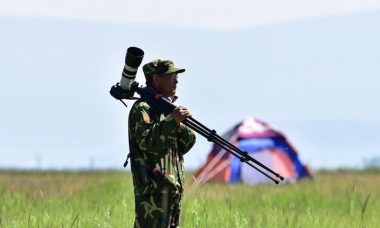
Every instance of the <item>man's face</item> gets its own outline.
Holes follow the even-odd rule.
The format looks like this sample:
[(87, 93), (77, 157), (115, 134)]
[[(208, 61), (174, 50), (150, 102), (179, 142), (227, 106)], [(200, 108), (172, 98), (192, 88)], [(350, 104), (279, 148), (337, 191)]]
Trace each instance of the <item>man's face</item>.
[(156, 89), (165, 97), (170, 97), (175, 95), (178, 82), (178, 77), (177, 73), (173, 73), (175, 74), (167, 74), (158, 76), (157, 84), (157, 88)]

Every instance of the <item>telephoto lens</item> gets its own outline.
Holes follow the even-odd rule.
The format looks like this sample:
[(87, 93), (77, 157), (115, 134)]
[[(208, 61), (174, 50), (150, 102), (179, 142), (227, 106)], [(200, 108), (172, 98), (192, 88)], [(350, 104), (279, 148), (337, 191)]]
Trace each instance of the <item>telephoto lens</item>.
[(127, 49), (127, 52), (125, 60), (125, 65), (123, 70), (121, 79), (120, 83), (120, 87), (125, 90), (129, 90), (131, 86), (131, 85), (134, 81), (137, 73), (138, 68), (140, 65), (143, 59), (144, 55), (144, 51), (136, 47), (131, 47)]

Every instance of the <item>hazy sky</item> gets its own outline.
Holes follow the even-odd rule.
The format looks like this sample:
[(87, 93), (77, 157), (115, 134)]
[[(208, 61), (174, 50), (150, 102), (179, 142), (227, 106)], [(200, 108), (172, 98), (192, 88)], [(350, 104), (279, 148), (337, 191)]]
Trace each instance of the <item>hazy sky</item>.
[(194, 0), (179, 1), (175, 0), (152, 1), (144, 0), (140, 1), (112, 0), (62, 0), (58, 1), (46, 0), (18, 0), (6, 1), (2, 0), (0, 4), (0, 16), (11, 17), (40, 17), (62, 19), (73, 19), (77, 20), (143, 24), (155, 26), (202, 29), (212, 29), (225, 30), (247, 28), (307, 19), (312, 18), (359, 13), (364, 12), (375, 11), (380, 9), (380, 2), (375, 0), (290, 0), (286, 1), (278, 0), (271, 1), (245, 0), (212, 0), (208, 1)]
[[(128, 152), (127, 131), (128, 109), (109, 95), (109, 88), (120, 80), (126, 48), (136, 45), (145, 51), (144, 63), (159, 58), (172, 59), (177, 66), (187, 69), (179, 81), (177, 104), (187, 106), (197, 120), (216, 130), (221, 134), (246, 117), (253, 116), (275, 125), (286, 134), (299, 152), (302, 161), (316, 168), (359, 167), (364, 159), (380, 156), (380, 108), (379, 104), (380, 66), (380, 3), (376, 1), (285, 1), (213, 1), (76, 1), (15, 1), (0, 3), (0, 167), (41, 168), (120, 168)], [(198, 135), (197, 145), (186, 157), (187, 167), (194, 169), (204, 162), (212, 145)], [(136, 80), (143, 84), (144, 78), (140, 69)]]

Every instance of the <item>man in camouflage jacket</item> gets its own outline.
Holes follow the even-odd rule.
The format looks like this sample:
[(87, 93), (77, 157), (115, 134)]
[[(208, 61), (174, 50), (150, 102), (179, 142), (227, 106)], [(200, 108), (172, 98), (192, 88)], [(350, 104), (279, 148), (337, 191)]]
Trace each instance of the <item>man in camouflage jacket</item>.
[[(192, 116), (186, 107), (180, 106), (173, 110), (172, 114), (166, 115), (151, 108), (149, 104), (141, 100), (139, 100), (134, 103), (129, 115), (129, 141), (131, 164), (131, 168), (133, 177), (135, 200), (135, 220), (134, 227), (138, 228), (171, 227), (179, 227), (180, 205), (181, 199), (183, 192), (185, 179), (184, 172), (184, 160), (183, 156), (191, 149), (195, 142), (195, 136), (193, 131), (180, 122)], [(163, 95), (163, 97), (172, 102), (174, 101), (178, 80), (178, 74), (183, 73), (185, 69), (176, 68), (171, 60), (157, 60), (144, 65), (143, 69), (146, 79), (147, 86)]]

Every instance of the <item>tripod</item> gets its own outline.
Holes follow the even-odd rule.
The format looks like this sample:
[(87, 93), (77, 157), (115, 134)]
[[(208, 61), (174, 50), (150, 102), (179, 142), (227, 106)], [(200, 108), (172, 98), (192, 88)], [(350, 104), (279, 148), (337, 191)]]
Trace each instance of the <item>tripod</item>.
[[(274, 183), (279, 184), (279, 182), (284, 180), (284, 177), (270, 169), (252, 157), (245, 151), (243, 151), (229, 142), (225, 139), (218, 135), (215, 130), (211, 130), (193, 118), (191, 117), (181, 122), (207, 139), (209, 142), (213, 142), (222, 148), (226, 151), (237, 157), (241, 162), (244, 162), (274, 182)], [(147, 87), (138, 87), (138, 82), (133, 82), (131, 88), (132, 93), (129, 94), (127, 99), (137, 99), (131, 96), (135, 91), (139, 94), (141, 99), (145, 101), (154, 109), (165, 114), (170, 114), (177, 107), (171, 103), (151, 88)], [(274, 175), (276, 179), (257, 167), (255, 165), (260, 167), (270, 173)], [(114, 96), (111, 91), (111, 95), (118, 99), (126, 106), (128, 106), (122, 101), (121, 97)]]

